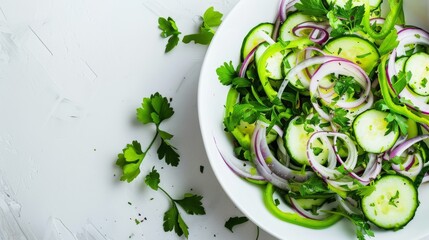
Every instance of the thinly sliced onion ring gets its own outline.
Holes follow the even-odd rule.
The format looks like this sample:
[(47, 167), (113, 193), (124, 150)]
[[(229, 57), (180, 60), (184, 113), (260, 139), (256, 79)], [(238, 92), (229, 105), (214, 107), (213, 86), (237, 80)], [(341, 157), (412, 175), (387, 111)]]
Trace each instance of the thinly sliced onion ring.
[[(311, 146), (316, 139), (321, 139), (324, 145), (328, 143), (322, 138), (331, 137), (337, 137), (342, 139), (348, 149), (348, 155), (346, 160), (342, 164), (346, 170), (350, 171), (354, 169), (357, 163), (357, 159), (358, 155), (356, 147), (352, 140), (346, 134), (335, 132), (326, 132), (320, 131), (322, 132), (316, 132), (311, 135), (307, 143), (307, 156), (309, 160), (310, 165), (315, 172), (319, 174), (322, 178), (327, 180), (338, 179), (344, 175), (344, 174), (335, 169), (326, 167), (321, 164), (316, 160), (316, 156), (312, 150), (311, 151)], [(334, 154), (336, 157), (336, 154), (332, 146), (330, 148), (329, 154)]]
[[(352, 77), (365, 89), (359, 98), (351, 102), (344, 99), (340, 99), (335, 103), (338, 107), (350, 109), (358, 106), (365, 102), (369, 95), (371, 88), (371, 82), (369, 78), (365, 72), (360, 67), (353, 63), (347, 60), (340, 60), (332, 60), (325, 63), (320, 66), (313, 76), (311, 80), (310, 87), (310, 94), (313, 94), (314, 97), (318, 97), (318, 90), (317, 92), (318, 83), (326, 76), (333, 73)], [(324, 100), (329, 103), (331, 102), (327, 99)]]
[[(331, 56), (318, 56), (316, 57), (310, 58), (303, 61), (299, 63), (289, 71), (285, 78), (278, 91), (277, 97), (280, 99), (288, 83), (289, 79), (291, 79), (297, 75), (298, 73), (311, 66), (315, 65), (319, 65), (324, 63), (330, 60), (341, 59), (343, 59), (342, 58)], [(305, 88), (307, 88), (310, 86), (310, 82), (301, 81)]]
[(293, 180), (299, 182), (306, 181), (309, 177), (313, 175), (314, 173), (310, 171), (306, 171), (304, 174), (299, 171), (295, 171), (282, 164), (271, 152), (268, 145), (266, 138), (266, 127), (261, 122), (257, 122), (254, 134), (258, 135), (259, 133), (260, 138), (259, 142), (254, 147), (254, 152), (258, 159), (262, 165), (266, 165), (274, 174), (286, 180)]
[(254, 162), (256, 166), (258, 171), (266, 180), (270, 182), (275, 186), (281, 189), (288, 190), (290, 189), (289, 183), (284, 179), (278, 176), (272, 172), (271, 171), (263, 158), (261, 151), (256, 151), (261, 141), (266, 136), (262, 136), (260, 131), (257, 129), (261, 126), (257, 125), (255, 128), (253, 135), (252, 133), (251, 149), (255, 156)]
[(426, 134), (422, 135), (409, 139), (392, 149), (389, 155), (390, 159), (391, 159), (397, 156), (401, 156), (405, 151), (415, 144), (428, 138), (429, 138), (429, 134)]
[(214, 137), (214, 142), (217, 149), (221, 157), (228, 167), (237, 175), (241, 177), (256, 180), (265, 180), (265, 178), (257, 173), (255, 170), (255, 165), (250, 162), (246, 162), (241, 160), (230, 154), (226, 154), (225, 152), (221, 151), (219, 147), (215, 138)]

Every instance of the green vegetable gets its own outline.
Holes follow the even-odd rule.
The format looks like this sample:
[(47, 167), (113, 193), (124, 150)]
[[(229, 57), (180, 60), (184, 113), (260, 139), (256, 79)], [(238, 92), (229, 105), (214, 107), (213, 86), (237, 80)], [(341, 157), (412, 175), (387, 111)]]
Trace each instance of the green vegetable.
[(359, 240), (365, 240), (365, 236), (374, 237), (374, 232), (371, 230), (370, 225), (365, 218), (359, 215), (355, 214), (353, 214), (349, 215), (342, 212), (324, 211), (331, 213), (335, 215), (342, 216), (349, 220), (355, 225), (356, 229), (356, 235)]
[(331, 37), (336, 37), (342, 35), (347, 32), (352, 33), (358, 31), (360, 28), (360, 24), (362, 21), (364, 14), (364, 6), (353, 6), (352, 0), (350, 0), (342, 7), (337, 5), (327, 14), (330, 24), (333, 29), (331, 33)]
[(151, 171), (145, 178), (145, 182), (148, 186), (154, 190), (160, 189), (170, 200), (170, 208), (164, 213), (163, 224), (164, 231), (170, 231), (174, 230), (178, 236), (184, 235), (187, 239), (189, 235), (189, 230), (187, 225), (184, 221), (181, 215), (177, 206), (178, 204), (187, 214), (194, 215), (205, 215), (205, 210), (203, 206), (201, 201), (203, 197), (201, 196), (188, 193), (184, 194), (184, 199), (173, 199), (163, 188), (159, 186), (160, 182), (160, 176), (156, 169), (153, 167)]
[(398, 46), (399, 42), (397, 40), (398, 35), (396, 30), (397, 29), (393, 28), (383, 41), (378, 49), (381, 56), (382, 56), (389, 53)]
[(238, 74), (232, 63), (232, 61), (231, 61), (228, 63), (226, 62), (215, 70), (218, 76), (218, 78), (223, 85), (228, 85), (232, 84), (233, 80), (237, 77), (238, 77)]
[(178, 44), (179, 40), (179, 36), (181, 33), (179, 31), (175, 22), (170, 16), (166, 19), (162, 17), (158, 17), (158, 28), (162, 30), (161, 35), (161, 37), (166, 38), (170, 37), (166, 46), (165, 51), (166, 53), (172, 50)]
[(264, 196), (264, 203), (271, 213), (281, 220), (291, 223), (310, 228), (315, 229), (321, 229), (326, 228), (334, 224), (340, 220), (342, 216), (335, 214), (332, 215), (323, 220), (316, 220), (303, 217), (296, 213), (285, 212), (280, 209), (276, 206), (273, 198), (274, 188), (272, 184), (268, 183), (265, 189)]
[(425, 124), (429, 124), (429, 118), (425, 117), (420, 114), (409, 109), (406, 105), (402, 104), (395, 103), (394, 100), (390, 94), (390, 88), (388, 85), (386, 73), (385, 69), (386, 67), (386, 58), (382, 59), (381, 63), (378, 68), (379, 78), (379, 82), (382, 95), (385, 103), (391, 111), (396, 112), (394, 113), (400, 114), (415, 121), (415, 122)]
[(223, 14), (219, 12), (214, 10), (214, 7), (209, 7), (205, 12), (201, 18), (202, 18), (202, 23), (200, 27), (199, 28), (199, 32), (195, 34), (185, 35), (182, 41), (187, 44), (191, 42), (192, 41), (197, 44), (208, 45), (211, 41), (215, 33), (214, 27), (215, 28), (217, 27), (221, 24), (222, 20)]
[(389, 0), (390, 11), (386, 18), (384, 23), (382, 29), (378, 32), (372, 29), (370, 21), (371, 15), (371, 11), (370, 7), (369, 0), (366, 0), (365, 7), (365, 11), (362, 23), (363, 23), (365, 30), (372, 38), (377, 39), (381, 39), (386, 38), (394, 27), (395, 24), (399, 16), (402, 16), (403, 8), (403, 0)]
[(224, 226), (232, 232), (233, 232), (233, 227), (236, 227), (234, 226), (242, 224), (248, 221), (248, 218), (246, 217), (231, 217), (226, 221)]
[(126, 146), (118, 156), (116, 163), (123, 171), (120, 180), (130, 182), (134, 180), (140, 173), (140, 166), (147, 153), (154, 143), (158, 136), (161, 138), (161, 143), (157, 151), (159, 160), (165, 158), (166, 163), (173, 166), (177, 166), (180, 160), (179, 155), (176, 151), (176, 148), (169, 143), (173, 136), (173, 135), (160, 129), (160, 124), (165, 120), (170, 118), (174, 113), (174, 111), (167, 99), (158, 93), (153, 94), (148, 98), (143, 98), (142, 107), (137, 109), (137, 120), (143, 124), (153, 123), (156, 127), (156, 132), (150, 143), (144, 152), (142, 151), (140, 143), (138, 141), (134, 141)]
[(326, 17), (327, 13), (329, 12), (329, 8), (327, 8), (324, 4), (322, 0), (301, 0), (301, 1), (296, 4), (295, 3), (295, 7), (299, 12), (300, 10), (303, 14), (312, 16), (317, 17)]

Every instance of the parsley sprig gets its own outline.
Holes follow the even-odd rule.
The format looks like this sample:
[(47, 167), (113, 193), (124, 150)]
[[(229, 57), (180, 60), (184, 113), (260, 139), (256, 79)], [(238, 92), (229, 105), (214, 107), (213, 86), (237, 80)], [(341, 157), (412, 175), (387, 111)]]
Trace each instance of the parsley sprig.
[(356, 229), (356, 235), (359, 240), (365, 240), (365, 236), (374, 237), (374, 233), (371, 229), (370, 225), (366, 219), (362, 216), (355, 214), (349, 214), (351, 215), (341, 212), (336, 212), (332, 211), (322, 210), (322, 211), (333, 214), (337, 214), (342, 216), (349, 220), (355, 225)]
[(178, 29), (178, 28), (175, 21), (170, 17), (166, 18), (168, 19), (161, 17), (158, 18), (158, 26), (161, 31), (162, 29), (161, 36), (163, 38), (169, 38), (168, 42), (165, 49), (165, 53), (169, 52), (178, 44), (179, 40), (179, 36), (181, 33)]
[(185, 35), (182, 41), (187, 44), (193, 41), (197, 44), (208, 45), (209, 45), (215, 33), (215, 28), (219, 26), (221, 24), (222, 20), (223, 14), (219, 12), (214, 10), (214, 7), (209, 7), (201, 17), (202, 22), (199, 28), (199, 32), (194, 34)]
[(180, 159), (175, 147), (170, 144), (170, 141), (174, 135), (160, 129), (160, 124), (165, 120), (170, 118), (174, 113), (174, 111), (167, 99), (157, 92), (158, 93), (153, 94), (148, 98), (144, 98), (141, 107), (137, 109), (137, 120), (143, 124), (147, 124), (151, 123), (156, 125), (156, 133), (145, 150), (143, 151), (139, 142), (135, 140), (131, 144), (127, 144), (126, 146), (119, 155), (115, 164), (122, 168), (122, 175), (120, 180), (130, 182), (134, 180), (140, 173), (140, 166), (146, 155), (153, 145), (159, 136), (161, 140), (161, 143), (157, 150), (158, 158), (160, 159), (165, 159), (166, 163), (173, 166), (178, 166)]
[(163, 227), (165, 232), (173, 231), (179, 236), (184, 235), (187, 239), (189, 235), (189, 229), (182, 216), (179, 210), (178, 206), (180, 206), (187, 214), (192, 215), (205, 215), (205, 210), (201, 202), (203, 198), (202, 196), (196, 195), (190, 193), (186, 193), (182, 199), (175, 199), (159, 185), (161, 181), (160, 180), (160, 176), (157, 170), (153, 167), (151, 171), (145, 178), (146, 185), (156, 191), (159, 189), (165, 194), (170, 201), (170, 208), (164, 213), (163, 222)]

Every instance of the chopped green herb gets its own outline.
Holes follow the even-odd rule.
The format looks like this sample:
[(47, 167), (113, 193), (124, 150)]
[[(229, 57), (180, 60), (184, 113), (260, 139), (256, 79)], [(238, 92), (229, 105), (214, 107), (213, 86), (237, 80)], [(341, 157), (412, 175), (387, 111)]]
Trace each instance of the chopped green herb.
[(397, 202), (398, 204), (397, 200), (399, 197), (399, 191), (397, 190), (394, 196), (392, 196), (389, 200), (389, 205), (391, 205), (395, 207), (397, 207)]
[(244, 217), (231, 217), (226, 221), (224, 226), (232, 232), (233, 232), (233, 228), (238, 225), (242, 224), (248, 221), (248, 218), (243, 216)]
[(161, 37), (166, 38), (170, 37), (166, 46), (165, 51), (166, 53), (172, 50), (178, 44), (179, 40), (179, 36), (182, 32), (179, 32), (176, 24), (174, 20), (170, 17), (166, 19), (162, 17), (158, 17), (158, 28), (162, 30), (161, 35)]
[(214, 10), (214, 7), (209, 7), (205, 12), (201, 18), (202, 22), (198, 33), (184, 36), (183, 40), (182, 41), (187, 44), (188, 43), (192, 41), (197, 44), (208, 45), (211, 41), (215, 33), (214, 27), (215, 28), (217, 27), (221, 24), (222, 20), (223, 14), (219, 12)]

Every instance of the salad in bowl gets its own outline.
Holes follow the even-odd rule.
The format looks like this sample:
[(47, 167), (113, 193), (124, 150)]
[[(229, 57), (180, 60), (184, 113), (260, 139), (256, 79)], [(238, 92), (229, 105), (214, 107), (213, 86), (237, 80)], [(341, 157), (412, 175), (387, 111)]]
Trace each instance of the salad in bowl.
[(279, 220), (310, 229), (329, 229), (341, 219), (347, 219), (355, 225), (356, 238), (374, 237), (374, 232), (396, 231), (407, 227), (419, 211), (419, 206), (423, 199), (419, 191), (429, 179), (429, 149), (427, 144), (429, 123), (429, 33), (420, 27), (409, 24), (406, 20), (404, 0), (389, 0), (383, 4), (381, 0), (362, 1), (340, 0), (281, 0), (276, 2), (271, 21), (258, 22), (247, 28), (233, 59), (225, 59), (215, 69), (218, 82), (224, 89), (223, 112), (220, 124), (227, 141), (215, 134), (203, 139), (214, 146), (217, 153), (209, 155), (211, 161), (220, 161), (236, 175), (261, 193), (261, 198), (266, 211)]

